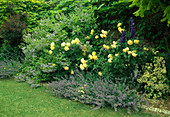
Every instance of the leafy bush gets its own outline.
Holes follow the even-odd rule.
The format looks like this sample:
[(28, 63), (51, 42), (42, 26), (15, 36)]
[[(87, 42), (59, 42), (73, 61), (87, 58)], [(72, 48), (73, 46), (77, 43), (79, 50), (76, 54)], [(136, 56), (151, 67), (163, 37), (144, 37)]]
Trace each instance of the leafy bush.
[(0, 25), (2, 25), (5, 20), (6, 22), (8, 17), (9, 19), (9, 16), (13, 14), (13, 12), (18, 13), (16, 14), (23, 13), (24, 13), (28, 15), (27, 21), (25, 22), (27, 26), (27, 30), (28, 32), (32, 32), (33, 28), (34, 28), (39, 25), (39, 21), (42, 17), (48, 15), (46, 16), (50, 16), (54, 13), (50, 12), (50, 11), (52, 8), (48, 2), (44, 2), (44, 0), (21, 0), (23, 1), (17, 0), (1, 0), (0, 3), (0, 15), (1, 13), (0, 21)]
[(169, 92), (169, 86), (167, 81), (168, 81), (167, 77), (166, 76), (167, 71), (166, 70), (165, 61), (163, 57), (155, 56), (154, 59), (153, 63), (146, 63), (146, 65), (144, 67), (145, 72), (144, 73), (137, 81), (140, 83), (142, 83), (144, 86), (145, 91), (146, 89), (146, 96), (150, 98), (154, 98), (154, 99), (162, 97), (165, 98), (166, 96)]
[(25, 14), (21, 15), (23, 14), (14, 14), (12, 15), (11, 15), (9, 19), (2, 25), (0, 32), (0, 34), (2, 37), (7, 43), (8, 44), (14, 47), (19, 45), (22, 41), (23, 43), (23, 30), (26, 29), (26, 24), (24, 22), (26, 16)]
[[(138, 10), (138, 7), (134, 5), (135, 6), (130, 7), (128, 6), (132, 3), (128, 2), (130, 0), (119, 0), (119, 2), (111, 0), (106, 0), (108, 1), (104, 1), (94, 2), (92, 3), (95, 10), (95, 15), (99, 16), (97, 19), (97, 23), (99, 24), (101, 29), (105, 29), (110, 30), (114, 32), (114, 35), (110, 36), (111, 39), (116, 40), (118, 39), (120, 35), (119, 34), (117, 31), (115, 31), (117, 23), (121, 22), (125, 26), (128, 31), (130, 30), (129, 25), (129, 17), (133, 17), (133, 13)], [(150, 44), (159, 50), (168, 52), (169, 53), (170, 53), (169, 48), (169, 44), (168, 46), (169, 41), (167, 40), (170, 35), (169, 34), (170, 29), (166, 26), (168, 24), (165, 22), (160, 23), (160, 21), (162, 18), (163, 12), (153, 13), (151, 11), (147, 11), (146, 13), (145, 11), (145, 17), (141, 18), (142, 17), (136, 17), (134, 18), (136, 22), (136, 30), (138, 34), (138, 35), (135, 36), (139, 36), (141, 40), (143, 40), (144, 43), (149, 43)], [(95, 8), (96, 6), (97, 8), (97, 9)]]
[(53, 82), (49, 84), (48, 88), (49, 88), (53, 95), (71, 99), (72, 100), (79, 101), (86, 104), (92, 104), (96, 106), (98, 106), (94, 109), (98, 109), (107, 105), (109, 105), (115, 109), (116, 112), (118, 107), (123, 107), (123, 108), (127, 107), (128, 111), (129, 114), (130, 112), (130, 108), (132, 108), (137, 111), (138, 111), (137, 107), (143, 102), (145, 101), (142, 97), (138, 96), (137, 97), (136, 91), (128, 88), (128, 86), (121, 84), (116, 84), (111, 81), (112, 80), (103, 79), (105, 80), (99, 79), (94, 82), (89, 82), (89, 81), (94, 78), (91, 76), (87, 78), (84, 76), (78, 71), (76, 71), (76, 75), (72, 76), (70, 76), (69, 80), (64, 79), (57, 82)]
[[(63, 50), (60, 45), (63, 41), (69, 41), (77, 36), (78, 37), (84, 37), (81, 35), (84, 35), (88, 32), (85, 32), (91, 29), (91, 27), (96, 27), (95, 20), (94, 18), (93, 20), (93, 13), (90, 8), (88, 10), (84, 8), (83, 9), (77, 6), (74, 11), (67, 16), (63, 14), (57, 14), (56, 19), (52, 17), (46, 18), (42, 20), (41, 19), (40, 26), (36, 28), (32, 34), (25, 34), (24, 39), (25, 43), (26, 41), (26, 46), (24, 43), (21, 47), (23, 51), (26, 56), (25, 65), (27, 65), (23, 70), (24, 73), (27, 73), (27, 71), (30, 71), (30, 79), (34, 80), (37, 82), (36, 83), (44, 81), (52, 81), (53, 79), (52, 77), (56, 75), (61, 75), (65, 74), (65, 70), (63, 68), (63, 64), (65, 64), (65, 60), (68, 58), (65, 58)], [(52, 57), (49, 53), (50, 47), (49, 45), (53, 42), (55, 42), (55, 49), (53, 53), (55, 53), (55, 57), (52, 53)], [(63, 73), (61, 72), (64, 71)]]

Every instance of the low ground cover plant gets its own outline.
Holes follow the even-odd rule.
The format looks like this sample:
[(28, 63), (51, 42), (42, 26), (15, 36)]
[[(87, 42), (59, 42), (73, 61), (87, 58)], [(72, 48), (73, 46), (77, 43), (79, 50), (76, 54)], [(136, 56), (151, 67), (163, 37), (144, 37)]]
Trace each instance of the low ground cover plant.
[[(116, 84), (110, 80), (108, 79), (97, 79), (96, 81), (92, 82), (90, 81), (95, 77), (93, 76), (88, 74), (88, 78), (81, 73), (80, 71), (76, 70), (75, 73), (76, 74), (72, 76), (67, 80), (64, 76), (63, 80), (56, 82), (55, 81), (49, 84), (48, 88), (49, 88), (53, 95), (71, 99), (71, 100), (78, 101), (82, 103), (88, 104), (92, 104), (97, 107), (93, 108), (95, 109), (98, 109), (106, 106), (109, 105), (116, 111), (117, 111), (117, 108), (120, 107), (127, 108), (129, 114), (131, 109), (131, 108), (139, 112), (138, 107), (142, 102), (146, 102), (145, 101), (142, 96), (138, 96), (135, 89), (129, 89), (129, 87), (124, 84), (119, 84), (121, 83)], [(99, 76), (94, 76), (97, 77)]]

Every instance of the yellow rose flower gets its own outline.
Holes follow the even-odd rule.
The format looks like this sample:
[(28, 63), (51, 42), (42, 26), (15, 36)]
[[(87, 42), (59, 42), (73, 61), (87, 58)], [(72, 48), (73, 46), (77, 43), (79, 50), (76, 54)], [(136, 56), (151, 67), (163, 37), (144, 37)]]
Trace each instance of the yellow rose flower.
[(118, 27), (119, 32), (121, 33), (123, 33), (121, 32), (125, 30), (120, 27)]
[(102, 72), (98, 72), (98, 75), (102, 76)]
[(95, 56), (96, 54), (96, 52), (94, 50), (92, 53), (92, 56)]
[(95, 39), (98, 39), (100, 37), (97, 35), (96, 34)]
[(104, 34), (100, 34), (100, 37), (103, 38), (104, 38)]
[(53, 42), (52, 41), (51, 46), (55, 46), (55, 43)]
[(75, 42), (75, 40), (73, 40), (72, 39), (71, 44), (74, 44)]
[(106, 45), (104, 43), (103, 47), (106, 48)]
[(109, 33), (106, 31), (101, 32), (105, 35), (107, 35)]
[(110, 54), (109, 53), (108, 58), (111, 58), (113, 56)]
[(66, 70), (69, 70), (69, 67), (67, 66), (63, 68)]
[(108, 46), (106, 46), (106, 48), (108, 51), (110, 47)]
[(108, 36), (104, 34), (103, 37), (107, 38), (106, 37)]
[(134, 40), (135, 45), (136, 44), (139, 44), (139, 40)]
[(76, 45), (78, 45), (80, 41), (77, 37), (75, 40)]
[(129, 51), (129, 47), (124, 48), (127, 50), (125, 51)]
[(52, 51), (53, 50), (56, 48), (53, 46), (50, 47)]
[(148, 48), (144, 47), (143, 49), (147, 51), (150, 50)]
[(135, 57), (138, 55), (136, 53), (132, 53), (132, 56)]
[(132, 40), (128, 40), (128, 45), (133, 45), (133, 41)]
[(88, 65), (85, 63), (83, 63), (84, 68), (86, 68)]
[(52, 50), (49, 50), (49, 54), (52, 54)]
[(116, 46), (117, 42), (118, 41), (113, 41), (113, 45), (114, 43)]
[(90, 37), (88, 36), (85, 38), (90, 39)]
[(84, 64), (88, 62), (86, 59), (85, 61), (83, 57), (81, 60), (81, 64), (82, 63)]
[(93, 56), (91, 55), (88, 56), (90, 57), (88, 58), (93, 59)]
[(74, 74), (74, 72), (75, 71), (71, 70), (71, 74)]
[(92, 36), (94, 32), (93, 28), (90, 33)]
[(111, 46), (112, 48), (116, 48), (118, 46), (116, 44), (112, 44)]
[(122, 49), (124, 50), (122, 51), (126, 53), (128, 51), (126, 49)]
[(118, 22), (117, 27), (119, 27), (123, 24), (119, 23)]
[(99, 58), (97, 56), (93, 56), (93, 59), (96, 60)]
[(66, 44), (67, 47), (70, 47), (70, 43), (68, 41)]
[(67, 44), (64, 42), (60, 44), (62, 45), (61, 46), (63, 47)]
[(65, 46), (64, 49), (66, 51), (70, 50), (69, 49), (69, 47)]
[(119, 54), (115, 54), (116, 58)]
[(57, 64), (52, 64), (52, 66), (55, 66)]
[(132, 51), (128, 51), (128, 54), (132, 54)]
[(108, 59), (108, 62), (111, 63), (113, 61), (110, 59)]
[(80, 64), (80, 69), (83, 70), (85, 69), (83, 65), (84, 64)]
[(86, 56), (86, 53), (84, 51), (83, 56)]

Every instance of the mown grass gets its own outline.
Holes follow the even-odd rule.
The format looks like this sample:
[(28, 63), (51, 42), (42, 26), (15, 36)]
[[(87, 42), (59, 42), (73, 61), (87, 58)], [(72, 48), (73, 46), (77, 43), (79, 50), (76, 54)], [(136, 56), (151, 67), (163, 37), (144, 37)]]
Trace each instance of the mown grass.
[(55, 97), (46, 92), (46, 88), (42, 87), (37, 89), (33, 89), (26, 83), (18, 83), (14, 80), (0, 79), (0, 117), (153, 117), (153, 116), (157, 117), (160, 115), (154, 115), (142, 111), (138, 112), (134, 112), (134, 110), (131, 115), (127, 114), (125, 109), (118, 109), (118, 112), (114, 112), (114, 111), (111, 107), (104, 108), (97, 110), (92, 110), (92, 106), (83, 104), (78, 102), (74, 102), (67, 99), (63, 99)]

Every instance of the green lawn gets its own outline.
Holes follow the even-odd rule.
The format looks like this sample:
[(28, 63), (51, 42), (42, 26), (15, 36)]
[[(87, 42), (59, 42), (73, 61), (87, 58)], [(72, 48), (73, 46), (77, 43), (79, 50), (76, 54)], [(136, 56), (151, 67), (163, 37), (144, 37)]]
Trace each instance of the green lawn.
[(43, 87), (37, 89), (33, 89), (26, 83), (17, 83), (16, 81), (12, 80), (1, 79), (0, 82), (0, 117), (51, 117), (101, 117), (153, 117), (153, 115), (149, 113), (139, 112), (133, 112), (131, 115), (127, 114), (125, 109), (118, 109), (118, 112), (113, 112), (115, 111), (111, 108), (105, 108), (97, 110), (92, 110), (91, 107), (93, 106), (86, 105), (78, 102), (74, 102), (67, 99), (63, 99), (55, 97), (46, 92), (46, 89)]

